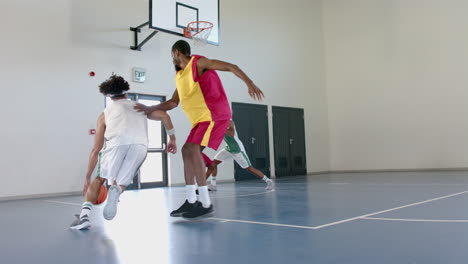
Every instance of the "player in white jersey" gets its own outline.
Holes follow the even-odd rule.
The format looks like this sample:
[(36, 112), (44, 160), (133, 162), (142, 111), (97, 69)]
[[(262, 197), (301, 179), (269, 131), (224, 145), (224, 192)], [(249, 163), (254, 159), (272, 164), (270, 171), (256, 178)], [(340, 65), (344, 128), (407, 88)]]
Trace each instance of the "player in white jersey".
[(216, 154), (213, 161), (213, 165), (209, 166), (206, 174), (208, 178), (211, 174), (211, 183), (209, 187), (210, 190), (215, 191), (217, 187), (216, 188), (217, 165), (231, 158), (235, 160), (239, 166), (253, 174), (267, 183), (266, 189), (270, 190), (274, 189), (274, 182), (270, 179), (259, 170), (253, 167), (245, 151), (244, 145), (240, 140), (237, 134), (235, 127), (234, 121), (231, 120), (224, 136), (224, 140), (226, 144), (225, 148)]
[[(104, 218), (110, 220), (114, 218), (117, 212), (117, 206), (120, 195), (130, 183), (146, 157), (148, 142), (147, 115), (134, 110), (135, 102), (127, 100), (128, 82), (121, 77), (113, 74), (109, 79), (102, 83), (99, 87), (102, 94), (110, 97), (113, 101), (98, 118), (94, 145), (90, 155), (83, 192), (85, 199), (79, 218), (72, 223), (71, 229), (83, 230), (90, 227), (89, 215), (98, 198), (101, 187), (106, 181), (111, 185), (108, 192), (107, 202), (103, 212)], [(167, 149), (168, 152), (175, 153), (177, 149), (175, 140), (174, 129), (169, 116), (164, 111), (156, 111), (151, 114), (150, 119), (162, 121), (170, 137)], [(97, 164), (97, 176), (91, 183), (91, 176)]]

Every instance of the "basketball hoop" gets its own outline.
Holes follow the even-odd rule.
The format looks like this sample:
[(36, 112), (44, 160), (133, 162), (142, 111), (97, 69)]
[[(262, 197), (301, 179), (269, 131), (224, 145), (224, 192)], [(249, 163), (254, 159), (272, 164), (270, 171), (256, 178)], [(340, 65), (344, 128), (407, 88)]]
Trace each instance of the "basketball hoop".
[(184, 36), (188, 38), (192, 38), (196, 46), (204, 46), (208, 43), (207, 39), (211, 33), (213, 27), (213, 23), (205, 21), (195, 21), (190, 23), (189, 23), (185, 29), (184, 30)]

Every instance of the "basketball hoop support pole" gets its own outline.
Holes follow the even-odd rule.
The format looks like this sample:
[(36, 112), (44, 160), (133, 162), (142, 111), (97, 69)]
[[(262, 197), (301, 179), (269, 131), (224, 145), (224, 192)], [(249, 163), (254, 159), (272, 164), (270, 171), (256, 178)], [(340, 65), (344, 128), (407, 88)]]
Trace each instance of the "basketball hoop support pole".
[(136, 27), (130, 27), (130, 30), (134, 32), (134, 45), (129, 47), (132, 50), (136, 50), (141, 51), (141, 47), (159, 32), (157, 31), (152, 32), (147, 38), (146, 38), (140, 43), (138, 43), (138, 33), (140, 33), (142, 27), (149, 25), (149, 21), (147, 22), (142, 24)]

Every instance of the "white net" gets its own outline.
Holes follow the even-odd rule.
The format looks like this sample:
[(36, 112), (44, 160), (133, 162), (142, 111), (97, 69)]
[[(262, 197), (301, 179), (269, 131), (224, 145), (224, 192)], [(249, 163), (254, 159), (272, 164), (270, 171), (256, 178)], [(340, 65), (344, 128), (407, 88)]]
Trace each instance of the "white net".
[(185, 33), (186, 37), (191, 37), (193, 40), (195, 45), (198, 46), (205, 46), (208, 42), (208, 38), (211, 33), (213, 26), (214, 25), (210, 22), (202, 21), (196, 21), (188, 24), (185, 30)]

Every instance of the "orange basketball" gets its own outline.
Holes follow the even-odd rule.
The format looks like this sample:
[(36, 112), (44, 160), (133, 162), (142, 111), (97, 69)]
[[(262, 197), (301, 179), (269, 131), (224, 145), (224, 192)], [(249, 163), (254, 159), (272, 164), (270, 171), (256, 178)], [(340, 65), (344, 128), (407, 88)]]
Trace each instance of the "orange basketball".
[(104, 183), (103, 185), (102, 183), (98, 197), (95, 203), (96, 205), (99, 204), (103, 203), (107, 198), (108, 191)]

